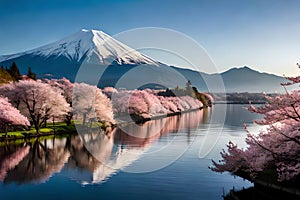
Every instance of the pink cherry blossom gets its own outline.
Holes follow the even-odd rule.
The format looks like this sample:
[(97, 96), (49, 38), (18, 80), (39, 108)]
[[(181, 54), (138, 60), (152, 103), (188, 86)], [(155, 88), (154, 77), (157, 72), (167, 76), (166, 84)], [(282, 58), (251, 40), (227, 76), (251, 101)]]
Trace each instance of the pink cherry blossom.
[(137, 115), (146, 118), (168, 114), (170, 113), (186, 111), (192, 109), (200, 109), (203, 105), (199, 100), (194, 98), (190, 96), (162, 96), (157, 94), (162, 91), (156, 90), (146, 89), (144, 90), (120, 90), (116, 93), (115, 91), (111, 97), (114, 112), (118, 115), (127, 114)]
[(66, 101), (70, 106), (70, 110), (69, 111), (66, 115), (65, 117), (65, 121), (69, 126), (71, 123), (71, 121), (73, 117), (72, 106), (72, 97), (73, 93), (74, 83), (70, 82), (71, 81), (65, 78), (61, 78), (63, 79), (44, 79), (43, 81), (48, 84), (57, 91), (57, 92), (62, 94)]
[[(300, 109), (300, 90), (293, 90), (295, 91), (288, 92), (272, 97), (266, 96), (268, 103), (261, 107), (256, 107), (251, 104), (248, 108), (249, 111), (264, 115), (263, 119), (254, 121), (258, 124), (266, 126), (266, 130), (262, 130), (256, 135), (250, 133), (245, 125), (247, 133), (246, 142), (248, 145), (246, 149), (240, 149), (231, 143), (227, 146), (229, 151), (221, 153), (222, 159), (219, 163), (213, 161), (213, 166), (211, 169), (218, 172), (228, 171), (236, 174), (240, 171), (248, 173), (249, 176), (254, 177), (262, 171), (270, 169), (277, 169), (277, 176), (279, 181), (293, 180), (299, 178), (300, 174)], [(300, 82), (300, 76), (293, 78), (287, 78), (292, 82), (288, 84), (283, 84), (284, 86), (295, 84)]]
[(104, 121), (112, 123), (115, 123), (113, 115), (112, 107), (111, 103), (109, 99), (106, 95), (104, 95), (100, 89), (95, 86), (90, 85), (83, 83), (76, 83), (73, 90), (73, 104), (72, 104), (74, 115), (75, 113), (75, 119), (83, 121), (82, 122), (84, 126), (87, 121), (90, 121), (96, 119), (99, 121)]
[[(51, 118), (56, 118), (63, 117), (69, 112), (70, 108), (64, 97), (49, 85), (40, 81), (26, 80), (20, 80), (19, 82), (8, 84), (11, 86), (1, 86), (7, 91), (3, 93), (4, 97), (5, 96), (12, 102), (14, 106), (20, 110), (20, 113), (27, 117), (31, 121), (35, 128), (38, 134), (41, 125)], [(6, 88), (10, 88), (8, 91)]]
[(21, 114), (20, 115), (20, 111), (15, 108), (9, 103), (7, 98), (0, 97), (0, 130), (3, 131), (7, 132), (8, 127), (12, 125), (30, 126), (30, 124), (27, 118)]

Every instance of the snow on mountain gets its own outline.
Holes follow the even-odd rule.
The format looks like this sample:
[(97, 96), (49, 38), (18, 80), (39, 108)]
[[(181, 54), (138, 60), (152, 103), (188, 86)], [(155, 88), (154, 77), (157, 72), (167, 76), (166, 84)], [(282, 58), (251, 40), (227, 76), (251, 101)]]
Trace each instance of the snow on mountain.
[[(157, 66), (161, 64), (160, 63), (144, 55), (120, 42), (103, 32), (98, 30), (90, 30), (82, 29), (82, 30), (74, 34), (56, 42), (31, 50), (15, 54), (9, 55), (0, 56), (0, 62), (14, 59), (23, 56), (27, 55), (36, 56), (42, 56), (48, 58), (52, 56), (56, 57), (63, 56), (72, 61), (82, 62), (85, 58), (88, 63), (92, 55), (96, 55), (97, 59), (96, 58), (97, 64), (103, 64), (108, 65), (112, 63), (121, 65), (122, 64), (127, 64), (131, 65), (140, 64), (148, 64)], [(94, 57), (93, 58), (93, 62), (95, 62)]]
[[(74, 81), (82, 62), (97, 64), (101, 67), (103, 65), (110, 65), (106, 70), (99, 82), (99, 87), (115, 86), (125, 74), (129, 81), (123, 81), (122, 86), (129, 89), (134, 89), (137, 83), (143, 83), (147, 80), (151, 80), (149, 84), (156, 83), (170, 88), (178, 86), (184, 87), (186, 80), (190, 80), (200, 91), (208, 91), (208, 85), (211, 92), (222, 92), (220, 85), (216, 84), (221, 75), (227, 92), (268, 92), (281, 91), (280, 83), (285, 82), (285, 78), (270, 74), (258, 72), (247, 67), (237, 68), (233, 68), (225, 72), (216, 74), (209, 74), (201, 73), (187, 69), (173, 67), (171, 68), (146, 56), (118, 41), (101, 31), (95, 30), (86, 30), (84, 29), (76, 33), (58, 41), (35, 49), (11, 55), (0, 56), (0, 65), (4, 67), (10, 67), (12, 62), (16, 62), (19, 69), (22, 74), (27, 74), (29, 66), (34, 73), (40, 78), (60, 78), (65, 77)], [(142, 67), (134, 68), (141, 64), (147, 64)], [(119, 65), (123, 67), (115, 67)]]

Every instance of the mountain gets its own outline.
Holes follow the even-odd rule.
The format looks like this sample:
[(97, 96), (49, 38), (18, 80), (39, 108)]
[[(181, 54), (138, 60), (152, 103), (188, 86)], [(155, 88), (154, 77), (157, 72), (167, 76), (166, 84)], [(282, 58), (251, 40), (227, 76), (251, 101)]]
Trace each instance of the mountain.
[[(262, 92), (271, 93), (284, 92), (284, 88), (280, 84), (287, 81), (284, 77), (273, 75), (275, 74), (263, 73), (259, 72), (248, 67), (244, 66), (239, 68), (232, 68), (226, 71), (221, 73), (209, 74), (201, 72), (196, 72), (192, 70), (173, 67), (174, 68), (190, 80), (198, 89), (202, 91), (206, 91), (223, 92), (225, 87), (226, 93), (242, 92), (246, 92), (253, 93)], [(223, 86), (218, 82), (221, 78), (225, 86), (223, 88), (219, 86)]]
[(229, 70), (222, 73), (221, 74), (222, 77), (225, 84), (225, 88), (230, 92), (239, 91), (245, 91), (246, 87), (248, 92), (284, 92), (284, 88), (279, 84), (288, 81), (283, 77), (277, 76), (273, 74), (266, 73), (262, 73), (254, 70), (246, 66), (239, 68), (232, 68)]
[[(282, 77), (276, 76), (272, 74), (263, 73), (253, 70), (248, 67), (234, 68), (219, 74), (211, 74), (175, 67), (171, 67), (150, 58), (116, 40), (102, 31), (94, 30), (83, 30), (53, 43), (27, 51), (10, 55), (6, 55), (0, 56), (0, 66), (9, 67), (14, 62), (16, 62), (22, 74), (26, 74), (29, 66), (40, 78), (49, 77), (57, 78), (66, 77), (74, 81), (79, 68), (83, 63), (92, 65), (89, 72), (92, 76), (98, 73), (97, 69), (106, 69), (101, 78), (98, 85), (101, 87), (110, 86), (114, 86), (131, 89), (135, 88), (163, 86), (172, 88), (178, 85), (184, 87), (187, 80), (190, 80), (200, 91), (223, 92), (221, 78), (223, 79), (225, 88), (227, 92), (270, 92), (283, 91), (279, 84), (286, 80)], [(98, 81), (96, 76), (93, 76), (96, 80), (90, 80), (91, 83)]]
[(5, 55), (0, 57), (0, 62), (6, 61), (18, 58), (25, 56), (30, 56), (32, 57), (37, 56), (42, 57), (45, 59), (52, 57), (56, 58), (63, 57), (67, 59), (72, 62), (81, 62), (86, 59), (87, 63), (88, 62), (92, 53), (95, 53), (97, 56), (97, 63), (99, 64), (108, 65), (114, 62), (119, 65), (126, 64), (144, 64), (159, 65), (159, 63), (146, 56), (118, 41), (101, 31), (95, 30), (90, 30), (82, 29), (82, 30), (70, 36), (56, 42), (31, 50), (20, 53), (9, 55)]
[(47, 74), (51, 74), (57, 77), (64, 76), (70, 76), (74, 75), (74, 70), (78, 69), (82, 62), (92, 62), (101, 65), (131, 65), (129, 66), (144, 64), (156, 66), (161, 64), (118, 41), (101, 31), (95, 30), (90, 30), (82, 29), (82, 30), (72, 35), (50, 44), (31, 50), (15, 54), (0, 56), (0, 63), (4, 66), (9, 66), (14, 61), (18, 64), (22, 73), (26, 73), (29, 66), (40, 76)]

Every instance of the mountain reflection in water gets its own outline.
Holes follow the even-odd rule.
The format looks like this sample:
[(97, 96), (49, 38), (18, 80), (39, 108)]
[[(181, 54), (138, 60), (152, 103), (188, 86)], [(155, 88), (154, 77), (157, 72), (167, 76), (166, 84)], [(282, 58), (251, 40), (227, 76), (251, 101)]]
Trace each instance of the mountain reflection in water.
[(0, 180), (5, 184), (13, 182), (19, 184), (32, 183), (39, 183), (47, 181), (54, 173), (58, 173), (64, 170), (69, 178), (74, 179), (83, 184), (96, 183), (100, 183), (106, 180), (123, 168), (132, 164), (137, 160), (158, 140), (162, 137), (167, 137), (178, 132), (183, 131), (187, 133), (198, 128), (203, 123), (209, 122), (210, 116), (210, 110), (206, 109), (151, 121), (149, 121), (142, 125), (131, 124), (106, 132), (102, 130), (95, 130), (85, 134), (75, 135), (64, 138), (56, 138), (44, 140), (36, 139), (37, 140), (15, 145), (9, 145), (0, 147)]

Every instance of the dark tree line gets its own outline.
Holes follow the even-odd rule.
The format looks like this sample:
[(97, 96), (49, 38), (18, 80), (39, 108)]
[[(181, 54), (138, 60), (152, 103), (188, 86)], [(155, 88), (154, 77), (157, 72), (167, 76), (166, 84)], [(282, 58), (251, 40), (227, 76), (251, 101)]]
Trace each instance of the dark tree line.
[[(2, 66), (1, 68), (10, 74), (14, 81), (18, 81), (22, 79), (22, 77), (18, 67), (16, 63), (14, 61), (11, 66), (8, 69), (7, 67), (5, 68)], [(33, 72), (32, 71), (30, 67), (28, 68), (27, 77), (31, 79), (36, 80), (37, 78), (36, 74)]]
[(169, 97), (173, 97), (177, 96), (178, 97), (187, 95), (192, 97), (201, 101), (205, 107), (211, 106), (212, 105), (212, 101), (209, 97), (208, 99), (208, 95), (203, 93), (199, 92), (197, 88), (193, 86), (190, 80), (189, 79), (186, 83), (186, 84), (185, 88), (181, 88), (178, 86), (173, 89), (170, 89), (168, 88), (164, 91), (159, 92), (158, 95), (160, 96)]

